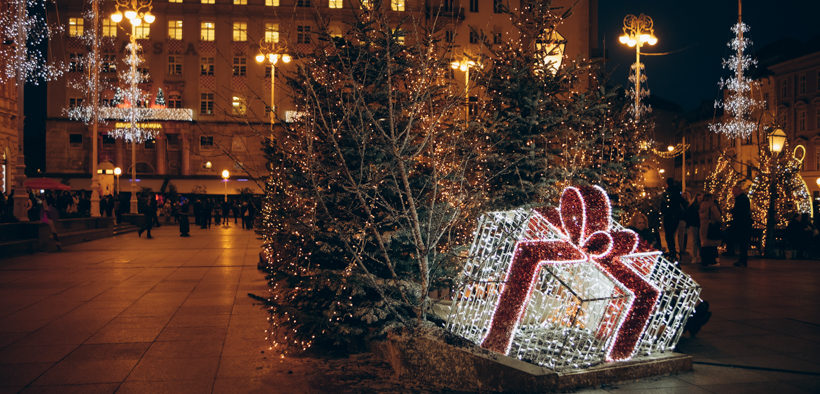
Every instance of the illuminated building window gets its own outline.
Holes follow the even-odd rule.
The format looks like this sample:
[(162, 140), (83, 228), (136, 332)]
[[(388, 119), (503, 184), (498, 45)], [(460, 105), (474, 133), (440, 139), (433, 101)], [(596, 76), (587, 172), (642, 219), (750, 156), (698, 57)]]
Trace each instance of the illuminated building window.
[(297, 0), (296, 2), (296, 6), (299, 7), (310, 7), (311, 5), (311, 4), (310, 0)]
[(144, 23), (140, 24), (142, 25), (136, 26), (134, 28), (135, 38), (138, 39), (149, 39), (150, 37), (150, 24)]
[(215, 0), (201, 0), (201, 4), (215, 4)]
[(182, 36), (183, 30), (182, 31), (183, 24), (183, 20), (168, 20), (168, 38), (174, 40), (182, 40)]
[(279, 6), (279, 0), (265, 0), (265, 5), (268, 6)]
[(265, 23), (264, 38), (265, 42), (272, 43), (279, 43), (279, 25), (276, 23)]
[(405, 0), (391, 0), (391, 9), (394, 11), (401, 12), (405, 11)]
[(183, 60), (183, 56), (179, 55), (168, 55), (168, 75), (182, 75)]
[(477, 12), (479, 11), (478, 4), (478, 0), (470, 0), (469, 5), (469, 11), (472, 12)]
[(247, 5), (247, 0), (233, 0), (233, 4), (236, 5)]
[(247, 40), (247, 22), (233, 22), (233, 41), (238, 42), (242, 42)]
[(329, 8), (336, 9), (344, 8), (343, 7), (343, 0), (328, 0)]
[(201, 32), (200, 39), (203, 41), (214, 41), (215, 35), (215, 23), (210, 21), (206, 22), (201, 22)]
[(214, 75), (214, 58), (212, 57), (202, 57), (201, 60), (200, 64), (201, 68), (201, 75), (210, 75), (210, 76)]
[(396, 42), (401, 45), (405, 44), (405, 32), (399, 29), (393, 29), (393, 33), (396, 38)]
[(69, 72), (84, 72), (84, 54), (78, 53), (69, 53)]
[(239, 56), (237, 57), (233, 57), (233, 76), (246, 76), (247, 66), (247, 58), (243, 56)]
[(83, 18), (79, 17), (73, 17), (69, 19), (69, 27), (68, 32), (70, 37), (81, 37), (84, 32), (84, 22)]
[(310, 32), (312, 27), (305, 25), (297, 25), (297, 43), (302, 44), (309, 44), (311, 41)]
[(368, 10), (372, 10), (373, 8), (373, 0), (360, 0), (361, 5), (361, 9)]
[(117, 25), (114, 21), (109, 18), (102, 19), (102, 30), (101, 32), (103, 37), (117, 37)]
[(232, 113), (235, 115), (245, 115), (247, 111), (246, 101), (243, 97), (235, 95), (232, 98)]
[[(213, 115), (214, 111), (214, 93), (201, 93), (200, 100), (200, 114), (207, 115)], [(211, 142), (212, 145), (212, 139)]]
[(182, 0), (169, 0), (169, 3), (181, 3), (184, 1)]
[(101, 57), (101, 62), (100, 69), (101, 73), (112, 73), (116, 72), (116, 56), (113, 54), (103, 54)]

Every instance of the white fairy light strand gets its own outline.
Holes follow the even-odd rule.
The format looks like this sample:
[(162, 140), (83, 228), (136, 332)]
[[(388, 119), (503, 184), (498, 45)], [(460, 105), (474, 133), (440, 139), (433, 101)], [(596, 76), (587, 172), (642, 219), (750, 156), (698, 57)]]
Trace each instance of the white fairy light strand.
[(735, 36), (727, 45), (735, 52), (723, 61), (723, 68), (732, 70), (733, 75), (726, 79), (721, 79), (718, 85), (728, 91), (725, 101), (715, 100), (715, 108), (723, 108), (727, 116), (727, 121), (711, 124), (707, 127), (712, 131), (733, 138), (739, 137), (748, 138), (757, 128), (756, 123), (750, 120), (751, 114), (760, 105), (759, 101), (752, 98), (752, 86), (754, 82), (745, 77), (745, 72), (757, 64), (756, 60), (744, 52), (751, 46), (751, 40), (744, 36), (750, 29), (744, 22), (738, 22), (731, 29)]
[(47, 55), (37, 48), (48, 41), (49, 37), (61, 30), (61, 26), (49, 26), (43, 16), (38, 13), (31, 13), (30, 10), (41, 10), (45, 15), (45, 0), (4, 0), (5, 5), (0, 16), (0, 37), (3, 43), (12, 43), (12, 45), (0, 45), (0, 58), (4, 59), (3, 68), (0, 72), (0, 82), (6, 82), (12, 80), (29, 82), (35, 84), (55, 80), (64, 74), (64, 65), (53, 62), (48, 62)]

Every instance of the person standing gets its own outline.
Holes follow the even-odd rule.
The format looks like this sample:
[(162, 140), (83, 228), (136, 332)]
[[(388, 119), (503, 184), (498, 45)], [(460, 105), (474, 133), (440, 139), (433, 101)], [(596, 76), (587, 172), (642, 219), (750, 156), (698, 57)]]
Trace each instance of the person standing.
[(191, 205), (188, 200), (183, 200), (180, 204), (178, 218), (180, 233), (180, 237), (189, 237), (190, 226), (189, 219)]
[(147, 238), (152, 240), (151, 230), (153, 226), (156, 219), (157, 204), (155, 199), (152, 193), (140, 200), (142, 206), (142, 210), (144, 217), (144, 223), (142, 228), (138, 232), (139, 238), (143, 232), (147, 232)]
[(691, 250), (691, 263), (696, 264), (700, 262), (700, 238), (699, 233), (700, 227), (699, 208), (703, 198), (703, 193), (698, 192), (693, 200), (685, 212), (685, 219), (687, 227), (687, 235), (689, 249)]
[(717, 249), (721, 242), (720, 231), (721, 215), (711, 193), (706, 193), (699, 208), (700, 227), (699, 232), (701, 244), (700, 253), (701, 261), (701, 265), (705, 267), (710, 266), (717, 265), (716, 259), (718, 255)]
[(734, 206), (731, 211), (732, 218), (731, 233), (734, 241), (733, 243), (738, 249), (739, 259), (733, 264), (738, 267), (747, 267), (748, 251), (752, 227), (752, 222), (750, 204), (750, 200), (740, 187), (736, 185), (732, 190), (734, 198)]
[(61, 243), (58, 236), (56, 229), (56, 222), (59, 217), (58, 211), (54, 205), (54, 201), (51, 197), (47, 197), (43, 199), (43, 208), (41, 211), (41, 216), (40, 220), (48, 225), (53, 240), (58, 251), (62, 250), (61, 249)]
[(680, 190), (676, 186), (673, 178), (667, 178), (667, 188), (663, 195), (661, 210), (662, 210), (664, 231), (664, 237), (666, 241), (670, 259), (675, 260), (679, 257), (676, 248), (676, 234), (680, 224), (685, 206)]

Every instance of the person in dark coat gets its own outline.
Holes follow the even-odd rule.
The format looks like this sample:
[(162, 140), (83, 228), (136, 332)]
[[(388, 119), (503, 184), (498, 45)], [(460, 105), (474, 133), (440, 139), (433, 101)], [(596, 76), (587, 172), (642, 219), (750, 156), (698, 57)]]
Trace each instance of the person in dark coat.
[(144, 215), (144, 223), (142, 228), (138, 232), (138, 236), (141, 237), (142, 232), (147, 232), (147, 239), (152, 239), (151, 230), (153, 226), (156, 219), (157, 211), (157, 204), (156, 199), (152, 193), (139, 201), (142, 206), (141, 212), (142, 211)]
[(661, 207), (663, 218), (664, 234), (671, 261), (677, 259), (678, 255), (676, 248), (676, 236), (686, 205), (679, 189), (675, 183), (673, 178), (667, 178), (667, 188), (663, 195)]
[(740, 267), (747, 267), (748, 251), (751, 236), (752, 224), (750, 201), (748, 197), (739, 186), (734, 186), (732, 192), (735, 198), (734, 205), (731, 211), (732, 219), (731, 230), (730, 234), (733, 239), (733, 244), (737, 247), (739, 258), (733, 265)]
[(178, 219), (181, 237), (190, 237), (189, 230), (190, 232), (189, 216), (191, 212), (191, 205), (188, 200), (184, 200), (180, 203), (180, 207), (178, 213)]

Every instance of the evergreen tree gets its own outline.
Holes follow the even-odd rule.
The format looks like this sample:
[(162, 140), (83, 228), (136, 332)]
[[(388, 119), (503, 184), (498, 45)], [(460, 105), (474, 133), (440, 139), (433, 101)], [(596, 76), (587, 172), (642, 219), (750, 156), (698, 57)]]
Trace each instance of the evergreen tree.
[(155, 104), (159, 106), (163, 106), (163, 108), (166, 104), (163, 91), (160, 87), (157, 94), (155, 98)]

